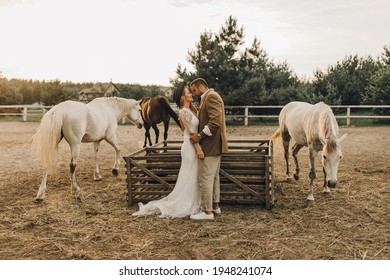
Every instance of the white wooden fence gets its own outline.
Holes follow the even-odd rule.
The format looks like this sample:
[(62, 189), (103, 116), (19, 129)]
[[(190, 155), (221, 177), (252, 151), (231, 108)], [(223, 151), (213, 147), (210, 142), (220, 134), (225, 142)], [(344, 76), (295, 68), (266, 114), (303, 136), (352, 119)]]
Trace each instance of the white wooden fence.
[[(247, 126), (250, 119), (258, 118), (259, 119), (277, 119), (279, 115), (271, 115), (267, 114), (255, 115), (251, 113), (251, 110), (256, 109), (262, 109), (266, 111), (270, 109), (280, 109), (284, 106), (224, 106), (227, 112), (226, 117), (229, 119), (233, 118), (236, 119), (244, 119), (244, 125)], [(51, 108), (51, 106), (27, 105), (0, 105), (0, 116), (21, 116), (23, 121), (27, 121), (30, 117), (41, 118), (45, 112)], [(367, 114), (361, 115), (355, 115), (351, 113), (353, 109), (364, 109), (385, 108), (390, 109), (390, 105), (330, 105), (331, 108), (345, 109), (345, 114), (336, 114), (336, 118), (341, 119), (346, 119), (348, 127), (350, 125), (351, 119), (390, 119), (390, 115), (371, 115)], [(229, 114), (229, 111), (234, 110), (239, 110), (243, 110), (243, 114)], [(173, 108), (177, 110), (176, 106), (175, 104), (171, 104)]]
[[(367, 115), (369, 114), (361, 115), (351, 115), (351, 109), (367, 109), (382, 108), (386, 108), (390, 109), (390, 105), (330, 105), (331, 108), (346, 109), (346, 115), (336, 114), (336, 118), (341, 119), (347, 119), (347, 126), (349, 126), (351, 119), (390, 119), (390, 115)], [(266, 114), (262, 115), (252, 115), (250, 111), (252, 109), (264, 109), (265, 111), (268, 109), (280, 109), (285, 106), (225, 106), (225, 109), (244, 109), (244, 114), (238, 115), (240, 114), (226, 115), (227, 118), (244, 118), (244, 125), (247, 126), (249, 118), (270, 118), (277, 119), (279, 115), (270, 115)]]
[(32, 105), (0, 105), (0, 116), (21, 116), (23, 121), (27, 121), (29, 116), (30, 117), (40, 118), (53, 106)]

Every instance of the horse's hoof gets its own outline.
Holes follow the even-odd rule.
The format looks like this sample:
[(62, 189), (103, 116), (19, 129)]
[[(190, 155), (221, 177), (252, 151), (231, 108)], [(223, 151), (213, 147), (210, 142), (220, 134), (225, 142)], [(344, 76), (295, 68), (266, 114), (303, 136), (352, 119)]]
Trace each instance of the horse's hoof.
[(102, 181), (103, 177), (102, 179), (102, 176), (99, 175), (98, 177), (94, 177), (94, 181)]
[(307, 197), (307, 201), (314, 201), (314, 196), (312, 195), (310, 195)]
[(33, 201), (37, 204), (41, 204), (44, 200), (43, 198), (37, 198)]
[(112, 174), (115, 176), (117, 176), (119, 173), (118, 169), (112, 169)]
[(299, 179), (299, 175), (295, 174), (294, 173), (294, 178), (297, 182)]

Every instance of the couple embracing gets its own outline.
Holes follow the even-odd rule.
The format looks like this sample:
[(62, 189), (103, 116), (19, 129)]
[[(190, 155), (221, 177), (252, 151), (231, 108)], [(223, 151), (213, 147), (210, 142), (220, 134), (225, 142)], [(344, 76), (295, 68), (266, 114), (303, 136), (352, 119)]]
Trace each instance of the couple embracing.
[(172, 192), (167, 196), (159, 200), (155, 200), (145, 204), (139, 203), (139, 210), (132, 215), (135, 216), (143, 216), (156, 214), (165, 218), (176, 218), (189, 216), (194, 220), (214, 220), (214, 214), (221, 214), (220, 201), (220, 188), (219, 173), (221, 158), (222, 154), (228, 152), (224, 107), (224, 103), (220, 95), (211, 88), (209, 88), (207, 82), (201, 78), (197, 78), (189, 84), (194, 95), (201, 98), (200, 106), (198, 111), (193, 104), (193, 97), (185, 81), (178, 85), (174, 93), (174, 98), (176, 103), (179, 108), (179, 117), (183, 134), (183, 143), (181, 149), (181, 155), (182, 161), (176, 184)]

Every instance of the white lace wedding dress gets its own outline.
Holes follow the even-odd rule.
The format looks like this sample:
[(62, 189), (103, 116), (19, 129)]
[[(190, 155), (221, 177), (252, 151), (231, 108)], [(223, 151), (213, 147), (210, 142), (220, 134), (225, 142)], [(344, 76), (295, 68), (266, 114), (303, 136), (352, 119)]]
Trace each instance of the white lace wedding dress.
[(143, 216), (159, 214), (159, 217), (164, 218), (178, 218), (187, 216), (200, 212), (201, 198), (198, 183), (198, 159), (196, 151), (193, 144), (190, 141), (189, 136), (190, 132), (198, 132), (199, 119), (189, 109), (183, 108), (179, 112), (179, 116), (185, 127), (183, 134), (183, 143), (181, 149), (181, 160), (182, 160), (176, 184), (172, 192), (167, 196), (159, 200), (150, 201), (147, 204), (139, 203), (139, 210), (131, 215), (136, 216)]

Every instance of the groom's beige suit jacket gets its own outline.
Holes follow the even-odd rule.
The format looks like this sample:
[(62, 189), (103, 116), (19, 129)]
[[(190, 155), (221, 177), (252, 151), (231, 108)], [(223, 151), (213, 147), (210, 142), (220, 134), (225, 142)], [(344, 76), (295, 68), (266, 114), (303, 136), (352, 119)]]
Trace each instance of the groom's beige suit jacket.
[[(199, 122), (199, 131), (201, 135), (201, 139), (200, 144), (204, 153), (206, 157), (209, 156), (220, 155), (228, 152), (227, 138), (226, 133), (225, 112), (224, 103), (220, 95), (212, 89), (208, 89), (205, 94), (205, 95), (201, 101), (198, 114)], [(213, 136), (208, 136), (202, 132), (202, 131), (207, 124)]]

